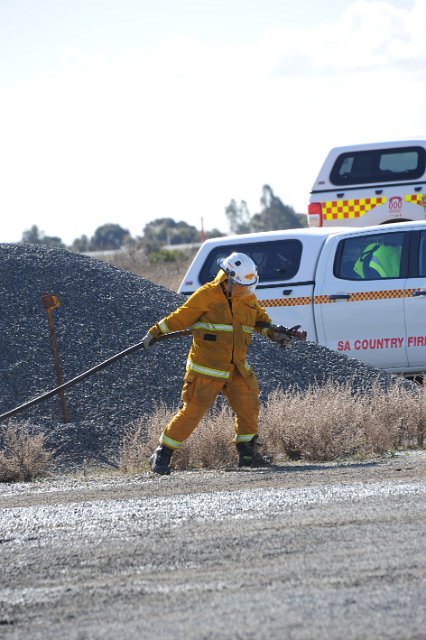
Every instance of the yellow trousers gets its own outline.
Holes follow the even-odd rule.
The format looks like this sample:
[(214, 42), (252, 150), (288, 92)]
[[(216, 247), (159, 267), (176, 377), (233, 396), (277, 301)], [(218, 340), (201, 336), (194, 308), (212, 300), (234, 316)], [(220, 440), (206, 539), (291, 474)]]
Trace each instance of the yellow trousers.
[(258, 431), (258, 418), (260, 405), (259, 398), (259, 389), (256, 377), (254, 373), (245, 378), (235, 368), (230, 379), (226, 380), (213, 380), (203, 375), (188, 371), (185, 377), (181, 395), (182, 403), (181, 407), (165, 428), (160, 438), (160, 443), (176, 450), (188, 438), (199, 423), (220, 392), (224, 394), (235, 414), (235, 443), (249, 441)]

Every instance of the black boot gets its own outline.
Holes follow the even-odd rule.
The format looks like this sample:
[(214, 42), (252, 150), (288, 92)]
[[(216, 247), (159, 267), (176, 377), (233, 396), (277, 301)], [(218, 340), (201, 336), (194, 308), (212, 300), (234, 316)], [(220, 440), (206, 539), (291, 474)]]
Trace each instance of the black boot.
[(161, 475), (170, 475), (170, 469), (169, 464), (174, 450), (163, 445), (159, 445), (149, 459), (152, 471)]
[(271, 465), (271, 457), (263, 455), (256, 450), (260, 445), (257, 441), (258, 437), (256, 434), (249, 442), (237, 443), (236, 446), (238, 454), (238, 467), (263, 467)]

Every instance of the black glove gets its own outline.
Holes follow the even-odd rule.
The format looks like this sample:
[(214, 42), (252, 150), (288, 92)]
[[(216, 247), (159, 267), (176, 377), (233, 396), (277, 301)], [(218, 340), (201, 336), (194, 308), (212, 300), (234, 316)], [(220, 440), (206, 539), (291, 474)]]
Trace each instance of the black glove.
[(290, 345), (292, 341), (292, 337), (285, 332), (281, 330), (278, 330), (279, 328), (276, 330), (272, 329), (269, 333), (269, 336), (271, 340), (280, 344), (280, 346), (284, 347), (285, 348)]
[(289, 346), (294, 339), (298, 340), (305, 341), (307, 337), (306, 331), (300, 331), (300, 325), (289, 328), (282, 326), (278, 326), (272, 325), (269, 334), (270, 339), (278, 343), (282, 346), (285, 347)]

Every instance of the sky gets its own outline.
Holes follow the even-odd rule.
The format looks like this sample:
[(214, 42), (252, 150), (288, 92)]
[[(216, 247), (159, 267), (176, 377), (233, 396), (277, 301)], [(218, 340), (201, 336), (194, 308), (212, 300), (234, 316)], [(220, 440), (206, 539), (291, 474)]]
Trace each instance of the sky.
[(232, 199), (246, 201), (252, 214), (259, 212), (263, 184), (269, 184), (277, 197), (300, 213), (306, 213), (310, 189), (330, 148), (350, 144), (426, 136), (426, 0), (142, 0), (0, 0), (0, 242), (20, 242), (23, 232), (35, 225), (46, 235), (60, 237), (66, 244), (83, 235), (90, 237), (100, 225), (116, 223), (140, 237), (146, 224), (157, 218), (170, 218), (206, 228), (230, 232), (224, 209)]

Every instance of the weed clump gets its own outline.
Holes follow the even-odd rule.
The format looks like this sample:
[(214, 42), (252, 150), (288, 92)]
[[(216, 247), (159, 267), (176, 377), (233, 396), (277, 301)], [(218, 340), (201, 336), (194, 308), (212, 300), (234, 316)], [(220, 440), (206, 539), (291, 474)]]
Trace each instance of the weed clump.
[(162, 430), (174, 413), (162, 404), (154, 410), (153, 414), (140, 419), (133, 424), (124, 435), (121, 446), (120, 456), (118, 464), (120, 471), (127, 473), (134, 473), (145, 471), (149, 468), (147, 460), (157, 445), (159, 436)]
[(45, 440), (43, 434), (31, 434), (28, 423), (13, 424), (7, 428), (2, 438), (3, 442), (0, 452), (0, 482), (24, 482), (31, 481), (37, 478), (48, 475), (50, 471), (53, 453), (45, 448)]

